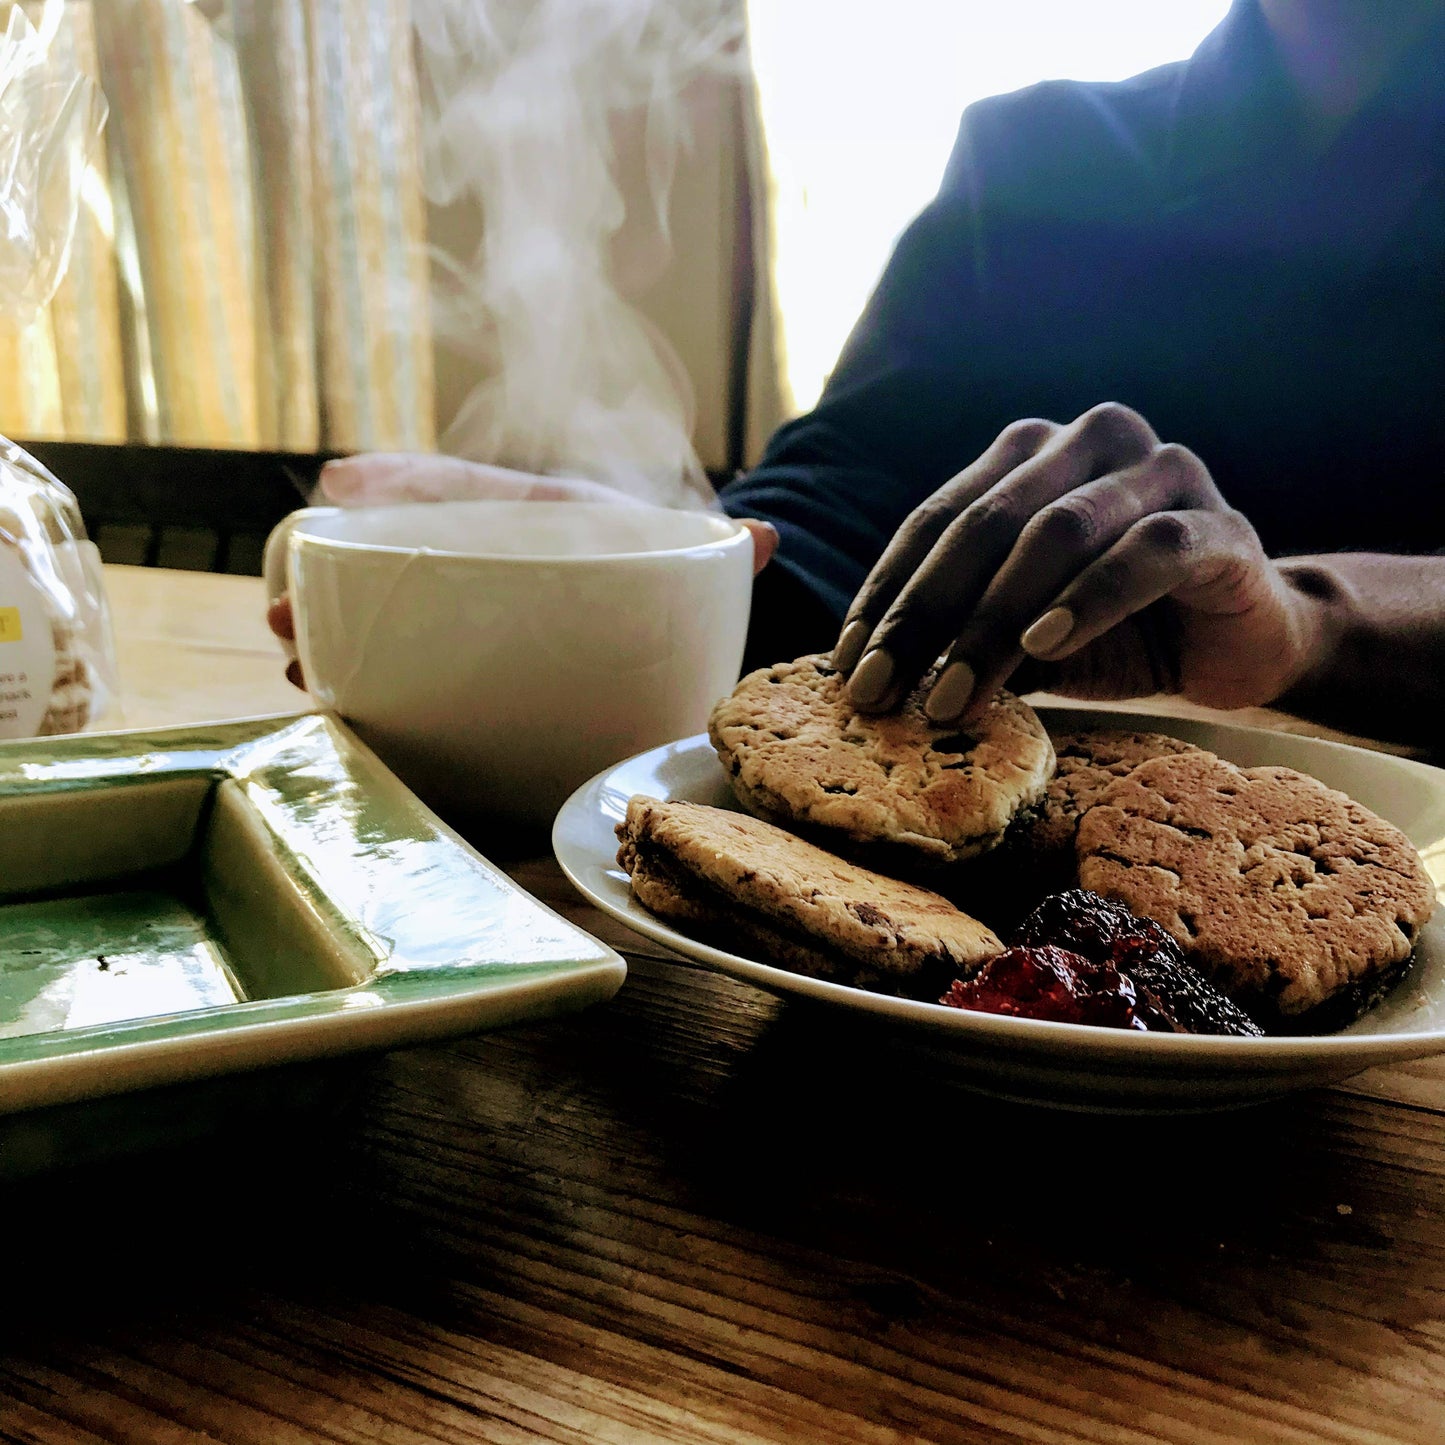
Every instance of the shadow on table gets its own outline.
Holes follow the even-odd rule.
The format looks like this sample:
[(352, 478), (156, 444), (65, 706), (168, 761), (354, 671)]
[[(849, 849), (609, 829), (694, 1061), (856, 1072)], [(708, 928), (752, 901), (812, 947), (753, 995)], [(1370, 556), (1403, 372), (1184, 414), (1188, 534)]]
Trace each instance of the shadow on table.
[(392, 1307), (499, 1338), (516, 1325), (491, 1313), (503, 1298), (645, 1334), (656, 1320), (634, 1311), (616, 1278), (664, 1281), (646, 1288), (692, 1290), (815, 1302), (851, 1337), (885, 1340), (896, 1326), (953, 1357), (976, 1331), (1061, 1329), (1188, 1370), (1192, 1331), (1218, 1331), (1242, 1374), (1262, 1337), (1276, 1366), (1303, 1381), (1323, 1350), (1367, 1368), (1439, 1306), (1430, 1221), (1445, 1215), (1443, 1175), (1400, 1166), (1395, 1136), (1412, 1118), (1381, 1120), (1373, 1103), (1330, 1092), (1226, 1114), (1149, 1118), (1071, 1114), (994, 1101), (972, 1091), (949, 1053), (834, 1009), (775, 999), (700, 969), (641, 958), (614, 1004), (543, 1024), (343, 1065), (329, 1109), (260, 1112), (226, 1133), (137, 1157), (0, 1186), (0, 1209), (24, 1250), (8, 1281), (11, 1329), (96, 1338), (117, 1327), (205, 1328), (238, 1312), (288, 1318), (299, 1300), (341, 1320)]
[[(720, 1112), (721, 1129), (707, 1155), (716, 1187), (726, 1188), (741, 1159), (767, 1174), (773, 1203), (790, 1196), (817, 1222), (828, 1213), (844, 1216), (879, 1210), (910, 1219), (909, 1233), (936, 1228), (940, 1240), (963, 1228), (992, 1235), (1068, 1241), (1068, 1252), (1118, 1259), (1125, 1234), (1132, 1250), (1202, 1230), (1216, 1241), (1222, 1230), (1268, 1231), (1292, 1195), (1326, 1188), (1344, 1163), (1328, 1158), (1329, 1123), (1320, 1108), (1323, 1095), (1302, 1096), (1249, 1108), (1197, 1114), (1134, 1115), (1081, 1112), (999, 1100), (977, 1091), (972, 1076), (948, 1046), (805, 1000), (789, 1000), (772, 1019), (730, 1081)], [(1349, 1182), (1339, 1177), (1334, 1186), (1345, 1199)]]
[[(628, 1034), (629, 1069), (597, 1084), (613, 1093), (617, 1113), (648, 1119), (668, 1164), (706, 1214), (922, 1278), (948, 1272), (950, 1263), (975, 1269), (983, 1252), (1010, 1263), (1150, 1274), (1291, 1252), (1302, 1235), (1347, 1228), (1357, 1244), (1372, 1226), (1352, 1213), (1380, 1182), (1381, 1165), (1364, 1163), (1352, 1136), (1359, 1101), (1326, 1091), (1215, 1113), (1139, 1116), (1069, 1112), (986, 1097), (948, 1047), (806, 1000), (776, 1001), (726, 1062), (713, 1057), (716, 1085), (678, 1089), (678, 1043), (656, 1028), (639, 1027)], [(1434, 1179), (1414, 1183), (1445, 1205), (1445, 1185)]]
[(221, 1076), (0, 1116), (0, 1186), (59, 1171), (101, 1166), (161, 1151), (217, 1141), (223, 1149), (234, 1150), (256, 1135), (268, 1135), (274, 1142), (291, 1132), (314, 1133), (342, 1115), (356, 1097), (370, 1067), (364, 1060), (324, 1061)]

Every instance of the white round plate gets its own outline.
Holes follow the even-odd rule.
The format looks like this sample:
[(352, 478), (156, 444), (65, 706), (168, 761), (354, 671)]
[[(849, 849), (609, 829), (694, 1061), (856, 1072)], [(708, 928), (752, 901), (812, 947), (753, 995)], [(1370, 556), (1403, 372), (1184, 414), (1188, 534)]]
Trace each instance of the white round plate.
[[(593, 904), (641, 934), (765, 990), (811, 998), (876, 1017), (880, 1024), (916, 1028), (952, 1044), (967, 1082), (1001, 1096), (1068, 1108), (1156, 1111), (1206, 1110), (1262, 1101), (1288, 1092), (1335, 1083), (1373, 1066), (1445, 1053), (1445, 909), (1438, 910), (1422, 934), (1414, 967), (1393, 994), (1344, 1032), (1326, 1036), (1249, 1038), (1147, 1034), (970, 1012), (880, 995), (810, 978), (699, 942), (651, 915), (632, 899), (626, 875), (617, 867), (615, 828), (633, 794), (735, 807), (724, 773), (705, 736), (661, 746), (610, 768), (579, 789), (558, 813), (553, 832), (554, 853), (568, 878)], [(1051, 728), (1085, 725), (1163, 731), (1206, 747), (1243, 766), (1278, 764), (1296, 768), (1340, 789), (1403, 829), (1419, 849), (1438, 887), (1445, 882), (1445, 769), (1337, 743), (1244, 727), (1092, 709), (1046, 708), (1039, 713)]]

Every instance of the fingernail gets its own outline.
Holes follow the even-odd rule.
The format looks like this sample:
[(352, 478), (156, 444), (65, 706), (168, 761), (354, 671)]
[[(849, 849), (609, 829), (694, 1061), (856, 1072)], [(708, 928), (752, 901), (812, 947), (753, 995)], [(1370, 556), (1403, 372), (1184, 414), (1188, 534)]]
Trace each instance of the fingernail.
[(333, 502), (344, 501), (358, 492), (359, 485), (355, 469), (345, 464), (351, 459), (331, 459), (323, 464), (319, 471), (316, 490), (319, 495)]
[(924, 710), (929, 719), (936, 722), (946, 722), (954, 720), (963, 712), (974, 692), (976, 680), (974, 670), (965, 661), (956, 661), (946, 667), (929, 693)]
[(881, 649), (874, 649), (865, 655), (852, 675), (848, 689), (851, 700), (857, 705), (864, 707), (878, 704), (887, 696), (893, 680), (894, 662), (888, 653)]
[(1076, 618), (1069, 608), (1060, 606), (1051, 610), (1038, 619), (1021, 635), (1020, 644), (1025, 652), (1037, 657), (1046, 657), (1066, 641), (1075, 628)]
[(850, 673), (860, 658), (872, 631), (868, 624), (861, 619), (856, 619), (845, 626), (833, 651), (832, 664), (836, 669), (845, 673)]
[(288, 664), (285, 670), (285, 676), (292, 685), (304, 689), (304, 683), (300, 661), (292, 659)]

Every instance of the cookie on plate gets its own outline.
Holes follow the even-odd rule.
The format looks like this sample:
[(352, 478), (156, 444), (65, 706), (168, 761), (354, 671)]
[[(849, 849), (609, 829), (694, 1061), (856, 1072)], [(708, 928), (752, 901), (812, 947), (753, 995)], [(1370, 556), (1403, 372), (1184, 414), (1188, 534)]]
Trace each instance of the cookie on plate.
[(708, 732), (740, 802), (757, 816), (810, 831), (813, 836), (889, 868), (950, 865), (995, 848), (1017, 811), (1040, 800), (1054, 766), (1053, 746), (1035, 712), (1017, 697), (1001, 691), (980, 719), (966, 729), (932, 723), (922, 711), (931, 675), (890, 715), (860, 715), (847, 700), (844, 677), (820, 654), (754, 671), (713, 709)]
[(1138, 764), (1156, 757), (1199, 751), (1194, 745), (1160, 733), (1105, 728), (1054, 732), (1052, 736), (1056, 757), (1056, 770), (1035, 810), (1017, 826), (1021, 841), (1040, 855), (1066, 850), (1072, 860), (1079, 819), (1114, 781), (1130, 773)]
[(1158, 922), (1179, 942), (1187, 958), (1267, 1028), (1291, 1032), (1324, 1031), (1342, 1026), (1379, 999), (1407, 967), (1418, 933), (1434, 909), (1435, 886), (1405, 834), (1344, 794), (1283, 766), (1244, 769), (1201, 750), (1148, 760), (1108, 787), (1079, 823), (1077, 845), (1080, 884)]
[(1071, 887), (1076, 877), (1075, 843), (1080, 817), (1097, 802), (1107, 787), (1150, 758), (1198, 750), (1193, 745), (1160, 733), (1105, 728), (1052, 732), (1057, 768), (1040, 801), (1017, 817), (1009, 829), (998, 858), (1033, 880), (1035, 891), (1043, 895)]
[(689, 802), (663, 802), (639, 796), (630, 800), (624, 821), (618, 825), (619, 864), (629, 875), (634, 897), (650, 911), (719, 946), (752, 951), (797, 973), (891, 993), (935, 999), (952, 978), (969, 973), (1004, 947), (992, 931), (933, 892), (883, 876), (839, 858), (767, 822), (742, 814)]

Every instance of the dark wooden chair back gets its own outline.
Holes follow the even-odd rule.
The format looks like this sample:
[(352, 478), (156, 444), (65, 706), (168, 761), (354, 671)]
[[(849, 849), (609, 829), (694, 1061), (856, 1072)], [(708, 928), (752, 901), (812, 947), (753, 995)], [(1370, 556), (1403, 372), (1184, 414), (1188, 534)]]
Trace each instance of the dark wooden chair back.
[(264, 540), (280, 518), (309, 501), (325, 455), (49, 441), (19, 441), (75, 493), (88, 530), (106, 562), (259, 575)]

